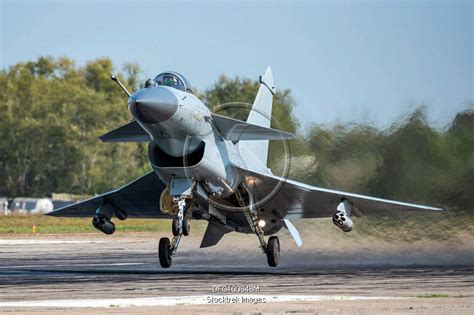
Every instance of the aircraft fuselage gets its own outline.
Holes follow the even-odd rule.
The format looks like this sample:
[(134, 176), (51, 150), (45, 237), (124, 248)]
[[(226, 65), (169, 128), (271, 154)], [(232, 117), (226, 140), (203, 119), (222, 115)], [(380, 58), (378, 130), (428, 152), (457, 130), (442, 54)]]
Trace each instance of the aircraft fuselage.
[(165, 86), (155, 86), (139, 90), (130, 97), (128, 106), (131, 113), (138, 122), (150, 136), (152, 140), (149, 145), (148, 156), (152, 167), (163, 182), (167, 184), (172, 195), (180, 195), (191, 186), (192, 181), (203, 181), (209, 191), (218, 196), (224, 197), (232, 194), (241, 181), (233, 165), (242, 165), (238, 152), (237, 144), (224, 140), (212, 123), (210, 110), (193, 94)]

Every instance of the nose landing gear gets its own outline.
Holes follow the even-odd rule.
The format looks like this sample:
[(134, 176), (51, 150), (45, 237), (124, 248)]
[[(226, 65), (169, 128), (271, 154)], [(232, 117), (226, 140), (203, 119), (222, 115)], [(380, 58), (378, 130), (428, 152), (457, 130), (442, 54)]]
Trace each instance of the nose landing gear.
[(182, 221), (181, 228), (180, 226), (179, 219), (176, 219), (176, 218), (172, 220), (172, 232), (173, 236), (178, 236), (181, 231), (184, 236), (188, 236), (190, 233), (191, 226), (190, 219), (186, 218), (185, 217)]
[(172, 232), (173, 236), (178, 236), (180, 233), (180, 225), (179, 220), (175, 218), (176, 219), (172, 219)]
[(190, 233), (191, 226), (190, 221), (190, 219), (184, 218), (182, 224), (183, 235), (186, 236), (188, 236)]
[(159, 244), (158, 251), (160, 264), (162, 268), (170, 268), (172, 261), (172, 256), (176, 253), (182, 236), (189, 236), (191, 226), (190, 223), (192, 215), (192, 205), (186, 203), (186, 198), (182, 196), (176, 199), (178, 207), (178, 213), (177, 218), (172, 219), (172, 232), (174, 236), (170, 243), (169, 238), (165, 237), (160, 239)]

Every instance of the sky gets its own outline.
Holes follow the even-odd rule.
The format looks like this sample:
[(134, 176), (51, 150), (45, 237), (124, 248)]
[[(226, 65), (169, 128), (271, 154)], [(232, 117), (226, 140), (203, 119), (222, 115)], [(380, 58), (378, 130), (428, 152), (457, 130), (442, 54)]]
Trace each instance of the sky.
[(362, 122), (385, 127), (422, 104), (427, 105), (430, 122), (439, 126), (447, 124), (456, 113), (471, 106), (474, 100), (473, 31), (474, 1), (233, 1), (111, 1), (107, 0), (91, 1), (22, 1), (0, 0), (0, 68), (5, 69), (18, 62), (34, 60), (41, 56), (68, 56), (81, 65), (90, 60), (105, 56), (110, 57), (118, 67), (127, 62), (136, 62), (142, 67), (144, 80), (166, 70), (182, 72), (200, 91), (211, 87), (221, 74), (257, 79), (269, 64), (272, 68), (277, 89), (291, 89), (296, 104), (295, 115), (303, 127), (316, 123), (323, 124)]

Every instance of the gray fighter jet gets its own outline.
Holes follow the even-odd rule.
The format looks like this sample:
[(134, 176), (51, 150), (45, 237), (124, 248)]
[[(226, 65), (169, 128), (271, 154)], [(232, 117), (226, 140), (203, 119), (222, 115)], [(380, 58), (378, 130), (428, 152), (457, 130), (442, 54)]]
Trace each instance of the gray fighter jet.
[(405, 212), (422, 212), (442, 209), (366, 196), (312, 186), (274, 175), (267, 165), (269, 140), (287, 141), (295, 138), (293, 134), (270, 128), (273, 96), (275, 89), (271, 68), (267, 68), (266, 72), (259, 78), (260, 86), (247, 120), (241, 121), (213, 113), (195, 96), (188, 80), (177, 72), (164, 72), (146, 82), (145, 87), (131, 95), (116, 77), (112, 77), (128, 95), (128, 108), (134, 118), (131, 122), (102, 136), (101, 140), (105, 142), (148, 142), (148, 157), (153, 171), (120, 188), (81, 202), (53, 211), (48, 215), (64, 217), (92, 217), (93, 226), (106, 234), (114, 234), (115, 228), (112, 217), (122, 220), (128, 218), (150, 218), (171, 219), (172, 240), (161, 238), (158, 245), (159, 262), (163, 268), (171, 267), (172, 257), (176, 254), (181, 237), (189, 235), (191, 220), (207, 220), (208, 224), (200, 247), (214, 246), (227, 232), (254, 233), (257, 237), (262, 251), (267, 257), (268, 264), (274, 268), (279, 262), (280, 246), (278, 236), (272, 236), (283, 227), (287, 229), (299, 247), (303, 244), (299, 233), (290, 220), (297, 219), (331, 217), (334, 224), (346, 233), (354, 229), (351, 216), (372, 215)]

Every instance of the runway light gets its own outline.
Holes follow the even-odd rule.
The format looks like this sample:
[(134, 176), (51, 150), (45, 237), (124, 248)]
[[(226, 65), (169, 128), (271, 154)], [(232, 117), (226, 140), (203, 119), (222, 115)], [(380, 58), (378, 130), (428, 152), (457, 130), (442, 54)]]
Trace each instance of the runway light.
[(265, 227), (266, 223), (264, 220), (259, 220), (258, 223), (259, 227), (261, 228)]

